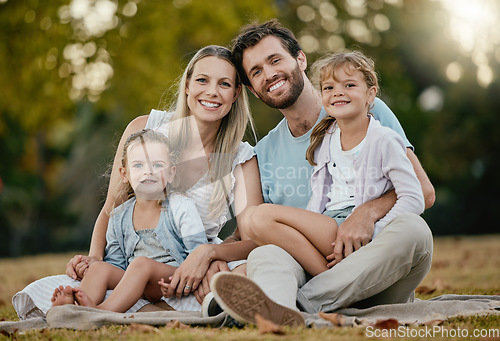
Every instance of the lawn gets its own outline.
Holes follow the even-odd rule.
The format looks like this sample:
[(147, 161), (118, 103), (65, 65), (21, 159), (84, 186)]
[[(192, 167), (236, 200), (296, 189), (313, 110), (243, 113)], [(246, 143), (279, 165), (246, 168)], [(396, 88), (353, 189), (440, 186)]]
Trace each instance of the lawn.
[[(487, 236), (457, 237), (435, 237), (433, 265), (430, 272), (417, 291), (417, 298), (426, 299), (447, 293), (462, 294), (500, 295), (500, 234)], [(157, 328), (147, 326), (134, 325), (106, 327), (92, 331), (52, 330), (10, 334), (0, 334), (0, 339), (33, 340), (106, 340), (113, 339), (136, 340), (219, 340), (223, 341), (236, 340), (304, 340), (358, 340), (367, 339), (374, 334), (363, 327), (355, 328), (338, 327), (325, 329), (306, 328), (292, 329), (284, 328), (278, 334), (268, 333), (263, 334), (257, 327), (248, 326), (241, 330), (235, 329), (190, 328), (186, 326), (169, 326)], [(12, 295), (35, 279), (64, 272), (65, 265), (71, 254), (53, 254), (26, 257), (15, 259), (0, 259), (0, 320), (17, 320), (17, 316), (11, 304)], [(450, 319), (439, 326), (449, 331), (448, 337), (427, 337), (420, 331), (426, 327), (413, 327), (407, 333), (407, 339), (416, 340), (500, 340), (500, 337), (490, 334), (500, 329), (500, 316), (488, 316)], [(475, 338), (470, 336), (477, 329), (484, 336)], [(462, 337), (467, 333), (469, 337)], [(370, 337), (375, 340), (379, 338)]]

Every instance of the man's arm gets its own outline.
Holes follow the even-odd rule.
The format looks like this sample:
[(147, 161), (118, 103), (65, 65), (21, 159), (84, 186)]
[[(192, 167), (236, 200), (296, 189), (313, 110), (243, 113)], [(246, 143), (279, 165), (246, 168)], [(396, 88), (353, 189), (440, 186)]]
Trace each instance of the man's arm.
[(356, 208), (350, 216), (339, 226), (336, 239), (334, 243), (334, 253), (326, 258), (331, 261), (328, 265), (331, 267), (338, 263), (344, 258), (365, 245), (369, 243), (373, 234), (375, 223), (386, 215), (396, 202), (397, 197), (394, 190), (374, 200), (367, 202)]
[[(375, 223), (386, 215), (396, 202), (397, 198), (395, 191), (393, 190), (381, 197), (366, 203), (356, 208), (353, 212), (339, 227), (336, 240), (334, 244), (334, 253), (330, 256), (326, 258), (331, 261), (328, 266), (333, 266), (353, 252), (359, 249), (360, 247), (369, 243), (373, 234)], [(435, 200), (435, 193), (434, 188), (417, 157), (411, 148), (407, 148), (407, 155), (413, 167), (419, 181), (421, 185), (425, 203), (425, 209), (432, 207)]]
[(435, 192), (434, 188), (420, 162), (415, 154), (411, 148), (407, 148), (407, 154), (408, 158), (412, 164), (417, 177), (421, 185), (425, 203), (425, 209), (432, 207), (435, 201)]

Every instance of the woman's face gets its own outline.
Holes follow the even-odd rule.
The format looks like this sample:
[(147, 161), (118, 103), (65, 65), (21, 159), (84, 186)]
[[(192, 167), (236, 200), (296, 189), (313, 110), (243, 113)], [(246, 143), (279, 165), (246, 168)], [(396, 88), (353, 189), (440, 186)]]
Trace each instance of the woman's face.
[(236, 70), (230, 63), (225, 60), (212, 56), (201, 59), (194, 66), (192, 77), (188, 82), (186, 87), (187, 103), (190, 110), (190, 114), (194, 115), (198, 121), (213, 122), (218, 122), (230, 111), (232, 104), (236, 99), (240, 92), (241, 88), (236, 86)]

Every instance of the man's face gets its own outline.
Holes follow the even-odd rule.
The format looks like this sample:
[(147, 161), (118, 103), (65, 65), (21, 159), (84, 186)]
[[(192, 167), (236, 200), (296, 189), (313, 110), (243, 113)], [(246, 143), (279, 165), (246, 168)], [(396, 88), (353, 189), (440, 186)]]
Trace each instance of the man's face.
[(242, 64), (250, 82), (252, 87), (250, 90), (266, 104), (272, 108), (281, 109), (286, 109), (294, 104), (302, 92), (304, 87), (304, 71), (306, 67), (305, 57), (301, 51), (297, 60), (291, 56), (288, 50), (284, 48), (279, 38), (272, 36), (267, 36), (254, 46), (246, 49), (243, 53), (243, 60)]

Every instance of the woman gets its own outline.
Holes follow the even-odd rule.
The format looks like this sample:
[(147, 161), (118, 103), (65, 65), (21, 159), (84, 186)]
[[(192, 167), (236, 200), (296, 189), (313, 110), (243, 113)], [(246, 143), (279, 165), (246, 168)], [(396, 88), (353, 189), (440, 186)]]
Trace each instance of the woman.
[[(230, 239), (221, 244), (217, 236), (225, 223), (229, 212), (228, 204), (234, 203), (237, 222), (241, 225), (247, 208), (263, 203), (257, 163), (252, 147), (247, 143), (241, 142), (248, 124), (252, 123), (246, 95), (232, 61), (230, 50), (219, 46), (207, 46), (196, 53), (189, 63), (180, 81), (175, 109), (171, 112), (152, 110), (151, 114), (134, 119), (125, 129), (117, 149), (121, 151), (128, 136), (145, 128), (157, 130), (167, 134), (180, 151), (180, 162), (176, 170), (182, 177), (180, 185), (195, 202), (203, 221), (209, 244), (202, 245), (193, 251), (177, 270), (171, 280), (166, 293), (168, 304), (176, 310), (199, 310), (201, 301), (210, 290), (208, 283), (211, 276), (216, 272), (229, 270), (227, 262), (245, 259), (256, 244), (249, 240), (239, 241), (238, 228)], [(127, 198), (117, 196), (115, 191), (120, 181), (119, 171), (120, 157), (117, 152), (113, 166), (106, 201), (96, 221), (91, 242), (89, 256), (77, 255), (68, 262), (66, 271), (69, 276), (58, 276), (34, 282), (13, 297), (13, 303), (20, 318), (43, 315), (50, 306), (50, 298), (55, 288), (60, 285), (76, 286), (92, 263), (103, 259), (106, 242), (105, 238), (109, 216), (113, 206), (124, 202)], [(52, 286), (46, 307), (44, 299), (45, 286)], [(132, 307), (130, 311), (136, 311), (143, 303)], [(241, 268), (235, 271), (245, 271)]]

